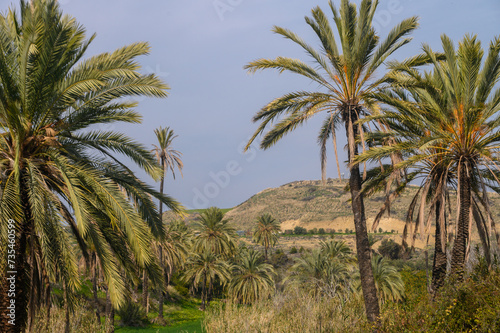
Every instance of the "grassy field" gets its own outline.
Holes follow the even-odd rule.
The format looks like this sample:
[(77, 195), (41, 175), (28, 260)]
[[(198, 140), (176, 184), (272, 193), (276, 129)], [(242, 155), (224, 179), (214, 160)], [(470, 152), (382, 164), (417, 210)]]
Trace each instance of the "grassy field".
[(203, 333), (202, 326), (202, 319), (197, 319), (199, 320), (189, 322), (185, 322), (185, 323), (173, 326), (163, 327), (155, 326), (144, 328), (117, 328), (114, 332), (123, 333), (130, 333), (134, 332), (145, 333)]
[[(182, 301), (176, 304), (165, 305), (164, 310), (164, 317), (168, 324), (168, 326), (152, 325), (144, 328), (128, 327), (117, 327), (116, 332), (123, 333), (133, 332), (150, 333), (172, 333), (176, 332), (189, 333), (202, 333), (202, 322), (204, 315), (203, 311), (199, 310), (200, 302), (199, 300), (192, 300), (190, 301)], [(157, 313), (151, 312), (148, 316), (151, 321), (157, 317)]]

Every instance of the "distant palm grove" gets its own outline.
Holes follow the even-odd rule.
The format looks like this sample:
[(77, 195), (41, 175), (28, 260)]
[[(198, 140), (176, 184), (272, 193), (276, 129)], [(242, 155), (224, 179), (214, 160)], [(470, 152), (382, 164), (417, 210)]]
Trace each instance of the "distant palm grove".
[[(500, 270), (496, 216), (492, 212), (491, 197), (500, 193), (500, 36), (484, 47), (475, 34), (465, 35), (458, 43), (442, 34), (440, 50), (434, 50), (424, 43), (419, 54), (397, 61), (398, 51), (412, 41), (411, 35), (419, 25), (417, 16), (400, 21), (386, 36), (379, 36), (372, 23), (379, 1), (362, 0), (359, 7), (347, 0), (329, 1), (328, 11), (315, 6), (305, 21), (317, 38), (308, 42), (286, 28), (275, 26), (272, 31), (305, 51), (307, 60), (284, 57), (256, 59), (243, 66), (250, 74), (269, 69), (297, 74), (315, 83), (305, 90), (293, 91), (273, 99), (252, 117), (258, 127), (245, 148), (259, 140), (261, 149), (268, 149), (312, 117), (324, 117), (318, 135), (322, 179), (326, 181), (327, 146), (332, 143), (338, 171), (340, 167), (336, 134), (346, 134), (349, 180), (342, 181), (339, 170), (337, 184), (348, 194), (354, 225), (344, 230), (308, 230), (298, 225), (293, 233), (284, 233), (281, 217), (264, 212), (242, 231), (217, 206), (191, 212), (169, 195), (169, 182), (183, 175), (183, 154), (175, 149), (177, 134), (168, 126), (168, 115), (154, 132), (157, 140), (146, 145), (123, 133), (100, 124), (141, 123), (133, 97), (167, 98), (170, 87), (154, 74), (143, 74), (138, 58), (150, 52), (148, 42), (136, 43), (90, 57), (85, 53), (94, 38), (73, 18), (63, 13), (57, 0), (21, 0), (18, 9), (0, 9), (0, 218), (0, 332), (133, 332), (134, 328), (150, 332), (500, 332)], [(403, 234), (385, 232), (378, 226), (383, 216), (391, 212), (391, 202), (411, 192)], [(373, 222), (367, 223), (364, 198), (382, 193)], [(301, 246), (303, 240), (315, 240), (315, 247)], [(141, 179), (130, 169), (138, 170), (151, 179)], [(415, 241), (426, 237), (425, 246), (418, 248)]]

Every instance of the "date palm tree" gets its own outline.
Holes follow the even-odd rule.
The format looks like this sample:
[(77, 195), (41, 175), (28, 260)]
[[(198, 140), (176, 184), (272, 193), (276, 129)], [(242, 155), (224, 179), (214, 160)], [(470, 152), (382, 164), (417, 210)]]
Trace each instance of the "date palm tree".
[[(380, 302), (383, 303), (389, 300), (396, 301), (400, 301), (404, 298), (405, 292), (404, 284), (400, 274), (395, 267), (391, 265), (383, 256), (377, 255), (372, 256), (372, 265), (378, 294)], [(359, 274), (356, 274), (355, 278), (359, 280)]]
[(278, 239), (278, 234), (281, 230), (280, 223), (275, 220), (270, 214), (263, 214), (257, 218), (257, 224), (255, 227), (253, 235), (253, 240), (260, 245), (264, 246), (265, 254), (265, 260), (268, 261), (268, 248), (273, 246), (277, 243)]
[[(422, 75), (414, 69), (404, 65), (398, 65), (390, 80), (396, 85), (407, 91), (407, 97), (402, 90), (393, 94), (379, 94), (376, 98), (393, 107), (393, 111), (380, 116), (385, 121), (389, 121), (392, 133), (375, 133), (379, 140), (388, 137), (400, 137), (397, 144), (373, 149), (365, 153), (365, 157), (357, 160), (379, 159), (393, 152), (403, 152), (409, 159), (399, 164), (395, 168), (405, 168), (427, 163), (426, 185), (422, 189), (423, 198), (427, 198), (427, 194), (433, 187), (438, 194), (432, 199), (436, 208), (436, 217), (444, 215), (444, 208), (447, 198), (445, 190), (448, 186), (453, 186), (457, 189), (458, 201), (457, 233), (452, 250), (452, 273), (462, 279), (466, 255), (469, 247), (469, 225), (475, 220), (484, 248), (485, 255), (489, 258), (490, 246), (489, 234), (495, 230), (494, 220), (489, 207), (488, 190), (498, 190), (498, 155), (500, 95), (500, 89), (493, 89), (500, 76), (500, 39), (496, 38), (490, 45), (488, 54), (481, 69), (484, 52), (476, 36), (465, 35), (456, 51), (452, 41), (444, 34), (441, 39), (444, 51), (445, 61), (439, 61), (434, 53), (428, 46), (424, 46), (424, 56), (432, 60), (433, 72)], [(444, 242), (445, 225), (441, 217), (436, 225), (440, 228), (441, 237), (436, 236), (436, 241)], [(486, 217), (480, 212), (479, 207), (483, 207), (486, 212)], [(424, 220), (421, 212), (419, 220)]]
[(257, 252), (252, 249), (241, 251), (237, 262), (233, 267), (233, 274), (228, 287), (228, 291), (232, 298), (238, 302), (244, 304), (251, 304), (259, 300), (269, 297), (274, 290), (274, 280), (273, 278), (276, 274), (272, 266), (264, 262), (261, 253)]
[[(77, 254), (82, 254), (88, 259), (88, 247), (95, 249), (114, 306), (122, 304), (125, 286), (120, 269), (134, 275), (138, 267), (144, 267), (153, 276), (157, 276), (152, 253), (149, 245), (152, 237), (165, 234), (152, 198), (158, 198), (175, 211), (180, 211), (180, 205), (174, 200), (158, 192), (140, 180), (118, 159), (118, 155), (124, 156), (157, 180), (161, 175), (161, 170), (157, 165), (153, 156), (145, 147), (119, 132), (98, 129), (100, 125), (121, 122), (138, 123), (142, 118), (134, 109), (137, 104), (123, 99), (135, 96), (165, 97), (168, 87), (154, 75), (142, 75), (136, 58), (149, 52), (148, 43), (137, 43), (83, 60), (85, 53), (94, 36), (86, 40), (85, 29), (69, 16), (63, 16), (56, 0), (34, 0), (29, 2), (21, 1), (19, 13), (12, 10), (0, 16), (0, 236), (2, 254), (6, 253), (8, 220), (15, 221), (15, 255), (10, 259), (16, 272), (16, 326), (9, 325), (3, 312), (0, 321), (0, 332), (22, 332), (26, 324), (27, 306), (31, 291), (31, 273), (33, 269), (43, 273), (50, 283), (60, 282), (69, 293), (79, 286), (79, 277), (76, 263)], [(0, 294), (1, 309), (5, 309), (9, 299), (3, 283)], [(2, 280), (4, 277), (7, 256), (2, 256)]]
[[(160, 193), (164, 194), (164, 187), (165, 173), (170, 170), (174, 179), (175, 179), (175, 167), (182, 174), (183, 163), (181, 159), (182, 153), (176, 150), (172, 146), (172, 142), (178, 136), (175, 135), (173, 130), (168, 127), (164, 128), (160, 127), (154, 130), (159, 145), (153, 145), (154, 147), (153, 151), (155, 154), (158, 162), (162, 169), (162, 175), (160, 181)], [(159, 245), (158, 248), (159, 259), (163, 273), (166, 277), (167, 273), (163, 256), (163, 246)], [(148, 293), (147, 282), (148, 278), (146, 272), (144, 272), (143, 279), (143, 299), (147, 304)], [(163, 291), (160, 291), (159, 300), (159, 317), (160, 321), (163, 321), (163, 302), (164, 300)], [(163, 220), (163, 205), (161, 201), (159, 203), (159, 216), (160, 220)], [(167, 244), (167, 248), (172, 249), (172, 247)], [(177, 257), (172, 252), (172, 258)]]
[(349, 258), (340, 256), (338, 257), (332, 257), (332, 254), (327, 252), (325, 248), (321, 249), (315, 249), (310, 253), (296, 259), (294, 264), (291, 269), (291, 275), (284, 280), (289, 283), (289, 285), (293, 287), (297, 286), (312, 294), (320, 294), (327, 295), (331, 297), (342, 297), (348, 295), (351, 289), (350, 284), (351, 267)]
[(222, 210), (216, 207), (210, 207), (202, 212), (193, 224), (193, 228), (197, 234), (194, 238), (194, 251), (198, 253), (208, 252), (212, 252), (216, 255), (221, 255), (226, 258), (232, 256), (236, 248), (236, 240), (237, 236), (235, 230), (226, 218), (224, 220), (224, 214)]
[(318, 6), (312, 10), (312, 18), (306, 17), (306, 23), (314, 30), (320, 41), (320, 51), (316, 50), (293, 32), (280, 27), (275, 27), (274, 32), (294, 42), (303, 48), (317, 67), (313, 67), (302, 61), (290, 58), (262, 59), (250, 62), (245, 68), (251, 73), (266, 69), (276, 69), (280, 72), (288, 71), (306, 77), (322, 88), (320, 91), (301, 91), (293, 92), (277, 98), (262, 108), (253, 118), (254, 122), (262, 122), (249, 141), (246, 148), (271, 124), (272, 128), (263, 136), (260, 146), (263, 150), (269, 148), (284, 136), (319, 112), (331, 113), (333, 117), (328, 116), (325, 122), (332, 122), (326, 129), (331, 129), (332, 124), (344, 124), (347, 136), (350, 176), (349, 185), (351, 194), (356, 234), (356, 244), (359, 266), (362, 277), (362, 287), (367, 317), (372, 322), (376, 321), (379, 314), (379, 307), (371, 265), (371, 251), (368, 240), (359, 166), (352, 163), (358, 154), (358, 145), (356, 141), (359, 135), (363, 143), (363, 130), (357, 121), (376, 107), (368, 96), (383, 82), (376, 79), (376, 71), (391, 54), (411, 40), (407, 37), (418, 25), (417, 18), (413, 17), (405, 20), (392, 29), (386, 39), (381, 42), (372, 25), (373, 18), (379, 1), (363, 0), (358, 11), (355, 5), (346, 0), (342, 0), (338, 10), (330, 0), (329, 4), (340, 39), (341, 54), (333, 30), (324, 12)]
[(218, 281), (225, 285), (230, 278), (230, 270), (231, 268), (227, 261), (220, 255), (215, 254), (210, 251), (204, 251), (199, 253), (193, 253), (186, 263), (186, 269), (184, 273), (184, 279), (191, 282), (196, 286), (201, 286), (202, 292), (201, 298), (202, 296), (201, 310), (205, 310), (206, 306), (208, 306), (214, 283)]

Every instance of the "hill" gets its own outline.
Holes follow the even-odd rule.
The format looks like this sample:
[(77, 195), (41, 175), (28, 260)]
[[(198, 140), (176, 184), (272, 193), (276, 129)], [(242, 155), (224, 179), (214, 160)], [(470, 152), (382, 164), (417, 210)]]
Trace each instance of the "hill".
[[(248, 231), (254, 227), (256, 218), (263, 213), (269, 213), (280, 222), (283, 230), (291, 230), (296, 226), (300, 226), (309, 230), (316, 228), (333, 229), (337, 231), (353, 230), (354, 226), (350, 201), (350, 193), (345, 191), (346, 180), (341, 181), (334, 179), (330, 179), (324, 184), (320, 181), (295, 181), (276, 188), (268, 188), (258, 193), (239, 205), (227, 211), (226, 215), (238, 230)], [(411, 186), (391, 204), (390, 215), (386, 213), (378, 226), (385, 232), (393, 231), (400, 236), (404, 228), (407, 210), (413, 197), (418, 190), (418, 186)], [(385, 201), (384, 193), (380, 193), (365, 199), (365, 206), (368, 228), (371, 228), (373, 220)], [(494, 193), (491, 196), (492, 213), (495, 218), (500, 217), (500, 196)], [(200, 211), (191, 211), (186, 220), (192, 221)], [(454, 210), (452, 207), (452, 215), (450, 221), (454, 221)], [(456, 196), (451, 196), (451, 201), (456, 202)]]

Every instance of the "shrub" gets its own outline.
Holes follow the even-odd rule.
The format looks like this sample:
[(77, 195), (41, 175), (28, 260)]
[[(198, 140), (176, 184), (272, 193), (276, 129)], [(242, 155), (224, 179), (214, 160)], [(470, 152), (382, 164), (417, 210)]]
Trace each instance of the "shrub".
[(143, 309), (141, 305), (129, 301), (115, 312), (121, 317), (120, 325), (124, 326), (135, 327), (146, 327), (149, 323), (145, 310)]
[(323, 228), (319, 228), (318, 231), (318, 233), (322, 235), (323, 234), (325, 234), (325, 229)]
[(298, 235), (307, 234), (307, 230), (305, 228), (298, 226), (297, 225), (294, 229), (294, 234)]
[(402, 255), (403, 251), (403, 247), (402, 246), (391, 239), (384, 239), (378, 249), (378, 252), (383, 256), (389, 258), (393, 260), (400, 259)]
[(500, 291), (500, 275), (496, 272), (489, 274), (481, 280), (466, 279), (462, 284), (449, 279), (433, 301), (426, 291), (425, 272), (403, 271), (402, 275), (406, 283), (407, 293), (407, 298), (403, 306), (392, 304), (384, 309), (381, 316), (381, 331), (388, 332), (500, 332)]
[(276, 253), (271, 256), (270, 260), (271, 264), (275, 267), (285, 266), (289, 261), (289, 259), (287, 255), (281, 250), (277, 251), (276, 252)]
[(379, 228), (379, 233), (383, 233), (383, 229), (381, 228)]
[(294, 254), (298, 253), (298, 251), (296, 247), (295, 246), (291, 248), (290, 253), (290, 254)]

